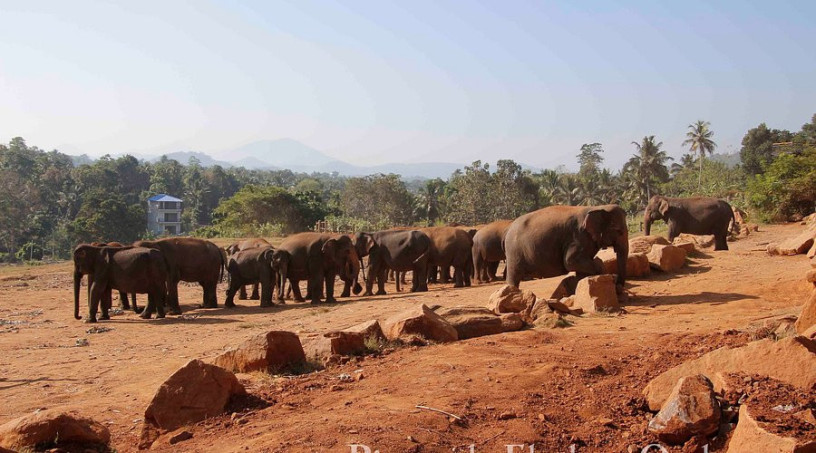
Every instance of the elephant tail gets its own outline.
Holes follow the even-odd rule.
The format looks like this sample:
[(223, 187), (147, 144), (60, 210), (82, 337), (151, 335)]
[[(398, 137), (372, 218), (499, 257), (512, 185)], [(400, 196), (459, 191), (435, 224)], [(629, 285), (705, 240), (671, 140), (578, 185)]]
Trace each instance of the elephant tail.
[(223, 282), (224, 280), (225, 272), (227, 268), (228, 264), (228, 259), (227, 254), (225, 249), (219, 247), (219, 249), (221, 257), (221, 264), (220, 271), (219, 282)]

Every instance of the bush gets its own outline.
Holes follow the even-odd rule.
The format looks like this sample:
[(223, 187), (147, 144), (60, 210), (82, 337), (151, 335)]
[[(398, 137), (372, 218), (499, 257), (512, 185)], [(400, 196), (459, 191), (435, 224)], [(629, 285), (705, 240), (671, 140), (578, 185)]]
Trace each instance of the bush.
[(814, 212), (814, 204), (816, 200), (816, 147), (810, 146), (804, 148), (800, 154), (785, 153), (779, 156), (766, 167), (764, 173), (749, 179), (747, 193), (750, 205), (755, 209), (764, 221), (783, 221), (795, 214), (807, 215)]

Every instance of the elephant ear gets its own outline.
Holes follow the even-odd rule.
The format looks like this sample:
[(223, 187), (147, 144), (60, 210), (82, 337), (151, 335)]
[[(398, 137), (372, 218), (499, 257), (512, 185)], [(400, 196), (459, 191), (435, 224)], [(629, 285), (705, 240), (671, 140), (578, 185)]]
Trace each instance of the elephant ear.
[(582, 223), (581, 228), (587, 232), (590, 235), (594, 242), (600, 244), (602, 241), (602, 234), (609, 221), (610, 213), (603, 209), (594, 209), (587, 212), (587, 213)]
[(288, 262), (290, 258), (290, 254), (286, 251), (282, 250), (274, 250), (272, 261), (274, 266), (279, 266), (283, 263)]
[(336, 239), (328, 239), (323, 245), (321, 251), (324, 256), (328, 256), (333, 258), (337, 251), (338, 247), (338, 243)]
[(663, 198), (659, 201), (658, 208), (658, 213), (659, 211), (662, 216), (664, 216), (667, 214), (670, 207), (667, 199)]

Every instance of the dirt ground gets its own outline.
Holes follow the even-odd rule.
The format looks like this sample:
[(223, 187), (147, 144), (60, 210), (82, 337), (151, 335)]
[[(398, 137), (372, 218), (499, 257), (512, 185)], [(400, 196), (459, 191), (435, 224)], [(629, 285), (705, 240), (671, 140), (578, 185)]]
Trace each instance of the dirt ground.
[[(570, 317), (573, 326), (557, 329), (534, 329), (466, 340), (451, 344), (401, 348), (301, 376), (238, 375), (249, 391), (267, 401), (268, 407), (237, 407), (237, 415), (214, 418), (189, 428), (194, 438), (167, 449), (172, 451), (349, 452), (353, 443), (381, 452), (506, 452), (508, 444), (527, 445), (522, 451), (551, 452), (584, 451), (622, 452), (657, 441), (645, 431), (650, 416), (640, 392), (649, 380), (667, 368), (724, 345), (739, 345), (751, 340), (742, 330), (754, 322), (797, 313), (813, 287), (803, 279), (809, 267), (806, 256), (772, 257), (761, 251), (767, 243), (800, 231), (800, 225), (765, 226), (747, 238), (730, 243), (731, 251), (697, 253), (679, 274), (654, 273), (648, 279), (630, 280), (624, 315)], [(198, 309), (202, 291), (197, 285), (183, 284), (180, 291), (184, 316), (143, 322), (130, 311), (95, 325), (113, 330), (88, 334), (89, 325), (73, 319), (70, 262), (28, 268), (6, 267), (0, 271), (0, 424), (40, 408), (75, 408), (109, 426), (117, 452), (136, 451), (144, 410), (160, 383), (193, 357), (207, 359), (253, 335), (270, 330), (290, 330), (305, 338), (375, 318), (381, 319), (417, 303), (446, 306), (483, 305), (500, 283), (455, 289), (450, 285), (432, 285), (429, 293), (399, 293), (373, 297), (353, 297), (332, 305), (289, 304), (261, 310), (255, 301), (237, 301), (239, 309)], [(415, 406), (424, 404), (462, 417), (462, 421)], [(535, 292), (540, 283), (528, 281), (521, 286)], [(722, 450), (723, 437), (713, 442), (710, 451)], [(363, 377), (347, 382), (338, 378), (343, 373)], [(224, 283), (219, 290), (219, 303), (223, 302)]]

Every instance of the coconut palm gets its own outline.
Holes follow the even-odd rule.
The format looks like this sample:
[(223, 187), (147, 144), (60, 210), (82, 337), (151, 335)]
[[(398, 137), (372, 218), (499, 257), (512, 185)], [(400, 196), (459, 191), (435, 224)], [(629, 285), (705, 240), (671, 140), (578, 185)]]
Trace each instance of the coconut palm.
[(701, 181), (703, 160), (706, 153), (712, 154), (716, 144), (711, 138), (714, 132), (710, 130), (710, 122), (699, 120), (688, 126), (687, 138), (682, 145), (691, 145), (690, 148), (691, 153), (699, 153), (699, 165), (698, 190), (701, 185)]
[(655, 136), (644, 136), (641, 143), (632, 142), (635, 146), (637, 151), (624, 166), (623, 173), (627, 174), (632, 188), (637, 187), (638, 194), (641, 202), (644, 202), (651, 198), (657, 184), (668, 180), (669, 172), (666, 163), (671, 159), (661, 148), (663, 144), (662, 142), (655, 143)]

